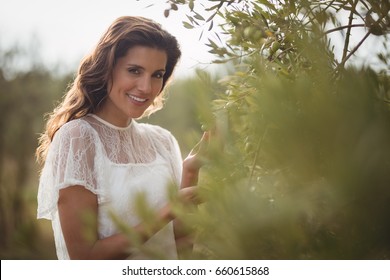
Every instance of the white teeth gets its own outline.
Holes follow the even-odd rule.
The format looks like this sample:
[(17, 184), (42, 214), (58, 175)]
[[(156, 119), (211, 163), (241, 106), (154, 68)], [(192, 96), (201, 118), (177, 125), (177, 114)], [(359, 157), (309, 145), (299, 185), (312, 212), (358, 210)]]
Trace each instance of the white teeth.
[(138, 102), (145, 102), (148, 100), (146, 99), (141, 98), (128, 94), (127, 95), (127, 96), (134, 100)]

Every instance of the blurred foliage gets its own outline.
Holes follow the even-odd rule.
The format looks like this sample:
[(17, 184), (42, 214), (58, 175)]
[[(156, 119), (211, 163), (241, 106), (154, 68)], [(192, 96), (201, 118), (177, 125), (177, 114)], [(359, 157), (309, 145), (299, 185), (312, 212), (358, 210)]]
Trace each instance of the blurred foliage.
[(55, 257), (51, 232), (48, 239), (42, 231), (47, 224), (39, 225), (36, 221), (36, 195), (38, 175), (38, 168), (35, 163), (34, 157), (38, 136), (43, 130), (43, 115), (53, 109), (55, 100), (59, 99), (69, 80), (69, 76), (56, 76), (37, 61), (26, 68), (18, 67), (31, 57), (18, 46), (5, 50), (0, 49), (0, 156), (0, 259), (38, 259)]
[[(293, 81), (282, 76), (276, 76), (257, 69), (262, 76), (246, 76), (238, 81), (230, 80), (228, 85), (233, 89), (226, 98), (230, 104), (222, 109), (227, 111), (229, 129), (223, 133), (224, 150), (213, 150), (210, 161), (203, 171), (200, 184), (205, 202), (195, 215), (184, 216), (189, 225), (196, 230), (199, 253), (195, 258), (240, 259), (340, 259), (389, 258), (390, 248), (389, 236), (390, 226), (387, 215), (390, 209), (390, 148), (388, 144), (390, 139), (390, 116), (387, 104), (380, 100), (376, 94), (380, 91), (377, 75), (367, 70), (347, 70), (343, 78), (333, 84), (320, 83), (312, 84), (313, 77), (303, 76)], [(330, 79), (325, 74), (316, 77), (319, 81)]]
[[(383, 61), (380, 69), (360, 68), (349, 63), (368, 36), (382, 36), (386, 43), (390, 22), (389, 16), (390, 4), (386, 1), (277, 1), (255, 0), (250, 1), (218, 0), (214, 1), (168, 0), (167, 16), (182, 5), (188, 6), (190, 10), (183, 25), (188, 28), (203, 28), (203, 36), (209, 36), (208, 45), (216, 57), (215, 63), (234, 62), (235, 72), (220, 80), (221, 87), (211, 104), (204, 103), (200, 108), (213, 108), (204, 114), (213, 117), (212, 123), (214, 138), (210, 147), (208, 163), (202, 171), (199, 184), (204, 202), (197, 209), (178, 206), (178, 214), (195, 235), (195, 250), (183, 253), (184, 258), (209, 259), (390, 259), (390, 223), (387, 216), (390, 211), (390, 82), (387, 44), (375, 54)], [(342, 33), (343, 52), (339, 54), (334, 51), (334, 43), (328, 36), (332, 33)], [(350, 37), (355, 27), (366, 31), (358, 45), (350, 45)], [(221, 23), (217, 31), (213, 24), (218, 16)]]

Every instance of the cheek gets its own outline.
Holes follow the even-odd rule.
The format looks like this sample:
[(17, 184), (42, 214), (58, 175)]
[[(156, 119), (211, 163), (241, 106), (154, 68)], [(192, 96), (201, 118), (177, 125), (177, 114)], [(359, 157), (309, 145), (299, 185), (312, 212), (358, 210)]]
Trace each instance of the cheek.
[(107, 88), (108, 95), (109, 95), (117, 90), (117, 89), (120, 84), (119, 85), (120, 79), (119, 81), (115, 75), (108, 81)]
[(153, 84), (153, 91), (155, 95), (159, 95), (161, 92), (163, 83), (162, 80), (161, 80), (157, 81), (157, 82)]
[(134, 82), (132, 78), (131, 80), (131, 78), (126, 71), (114, 71), (111, 81), (111, 88), (116, 88), (116, 89), (130, 86), (135, 83)]

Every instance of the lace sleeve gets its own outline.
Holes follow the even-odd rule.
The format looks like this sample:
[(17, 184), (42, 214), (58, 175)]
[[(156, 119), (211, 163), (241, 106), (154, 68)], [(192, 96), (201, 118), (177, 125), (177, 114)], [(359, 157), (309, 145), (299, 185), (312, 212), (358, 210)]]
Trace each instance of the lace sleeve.
[(98, 171), (96, 156), (96, 140), (93, 132), (91, 128), (88, 124), (80, 120), (75, 120), (64, 125), (56, 134), (50, 146), (47, 158), (41, 174), (38, 193), (38, 218), (52, 219), (57, 209), (57, 203), (60, 189), (75, 185), (81, 185), (95, 194), (99, 194)]

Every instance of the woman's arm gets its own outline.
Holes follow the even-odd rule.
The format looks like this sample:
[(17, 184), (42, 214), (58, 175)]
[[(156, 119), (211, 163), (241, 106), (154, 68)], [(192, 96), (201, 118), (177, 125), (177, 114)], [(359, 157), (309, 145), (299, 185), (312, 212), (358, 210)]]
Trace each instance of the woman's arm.
[[(72, 186), (61, 190), (59, 194), (58, 208), (61, 225), (65, 241), (68, 251), (70, 259), (126, 259), (129, 255), (128, 248), (132, 245), (125, 234), (118, 234), (102, 239), (98, 240), (98, 221), (97, 217), (98, 209), (97, 196), (82, 186)], [(158, 211), (159, 221), (167, 223), (173, 219), (169, 204)], [(141, 236), (144, 242), (149, 238), (141, 223), (134, 228)], [(156, 232), (160, 229), (157, 227)]]
[[(209, 132), (205, 132), (200, 140), (191, 151), (188, 156), (184, 159), (182, 167), (182, 176), (180, 188), (180, 191), (185, 198), (183, 201), (184, 203), (197, 204), (199, 203), (199, 198), (197, 194), (197, 187), (200, 169), (203, 165), (206, 157), (209, 139)], [(190, 231), (183, 224), (179, 219), (175, 219), (174, 224), (175, 239), (179, 255), (183, 253), (184, 254), (192, 250), (193, 246), (193, 238)]]

